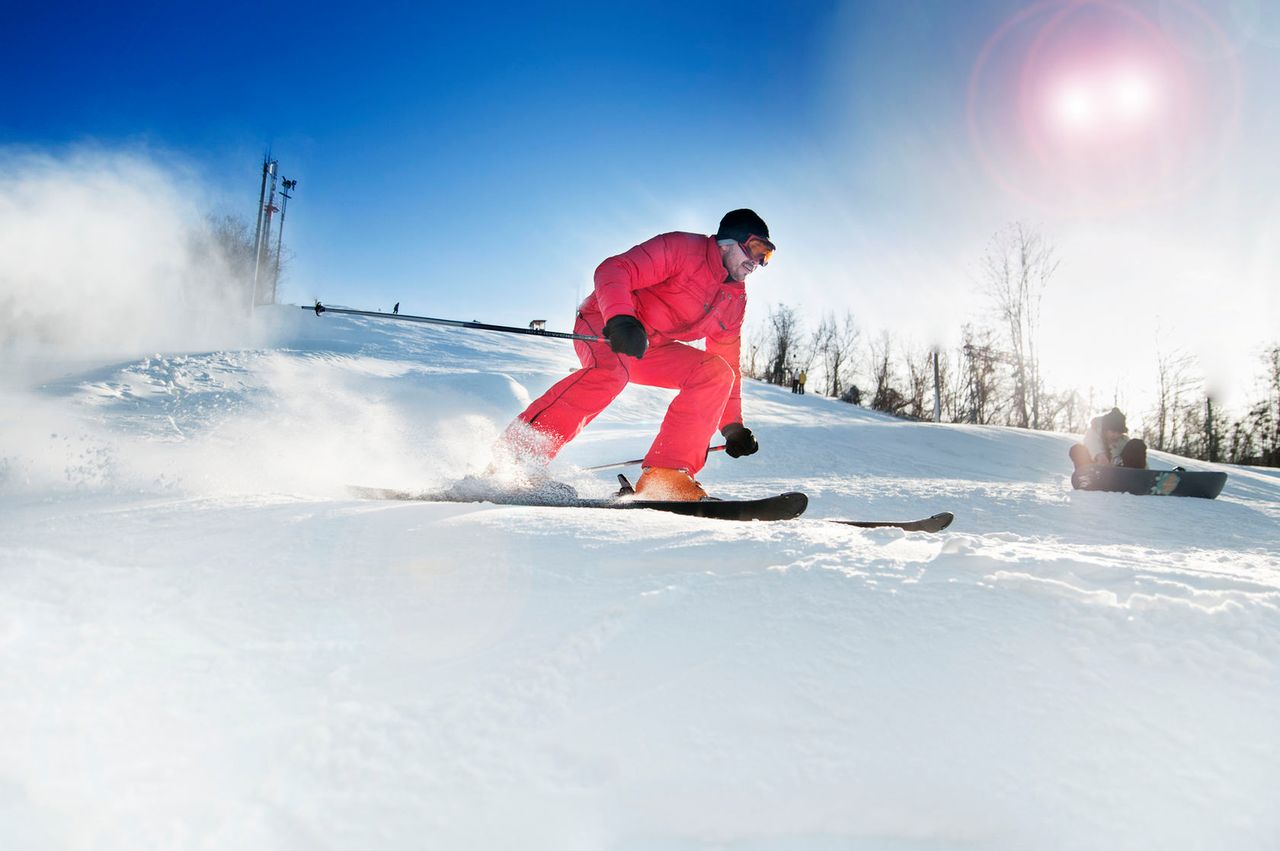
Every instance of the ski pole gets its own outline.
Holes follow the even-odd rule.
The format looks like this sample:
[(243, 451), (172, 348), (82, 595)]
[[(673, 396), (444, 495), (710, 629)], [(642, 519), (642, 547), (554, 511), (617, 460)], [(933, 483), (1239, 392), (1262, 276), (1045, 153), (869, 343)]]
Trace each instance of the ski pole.
[(328, 307), (317, 301), (313, 307), (302, 305), (302, 309), (313, 310), (319, 316), (324, 313), (332, 313), (361, 316), (402, 321), (416, 322), (473, 329), (530, 335), (549, 338), (566, 339), (588, 342), (598, 342), (601, 338), (596, 336), (509, 326), (494, 325), (485, 323), (443, 319), (411, 315)]
[[(644, 458), (625, 461), (584, 468), (584, 471), (597, 471), (642, 464)], [(710, 446), (707, 453), (721, 451), (726, 450), (726, 445)]]

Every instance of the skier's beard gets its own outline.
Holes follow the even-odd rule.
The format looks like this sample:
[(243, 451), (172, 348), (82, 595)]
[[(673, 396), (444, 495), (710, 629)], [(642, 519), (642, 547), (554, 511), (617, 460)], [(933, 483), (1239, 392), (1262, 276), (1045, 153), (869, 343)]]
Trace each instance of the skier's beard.
[(722, 247), (722, 259), (729, 277), (736, 281), (744, 281), (748, 274), (755, 270), (758, 265), (753, 258), (747, 255), (741, 244), (736, 241), (725, 240), (720, 243)]

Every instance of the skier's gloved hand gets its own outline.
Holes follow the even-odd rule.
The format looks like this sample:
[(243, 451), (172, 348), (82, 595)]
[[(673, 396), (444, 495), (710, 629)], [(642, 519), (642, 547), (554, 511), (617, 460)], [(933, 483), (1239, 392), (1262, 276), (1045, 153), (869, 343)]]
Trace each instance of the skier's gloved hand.
[(642, 358), (648, 347), (648, 337), (642, 325), (634, 316), (626, 315), (617, 315), (607, 321), (603, 332), (613, 351), (637, 358)]
[(753, 454), (759, 450), (758, 442), (750, 430), (740, 423), (730, 423), (720, 430), (726, 441), (726, 454), (734, 458)]

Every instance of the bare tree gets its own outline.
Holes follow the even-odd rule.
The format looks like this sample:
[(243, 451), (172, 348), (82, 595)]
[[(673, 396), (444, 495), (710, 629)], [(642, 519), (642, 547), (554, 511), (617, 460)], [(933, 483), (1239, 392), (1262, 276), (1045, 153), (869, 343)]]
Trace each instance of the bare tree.
[[(767, 382), (781, 385), (785, 383), (787, 370), (796, 367), (801, 360), (801, 342), (803, 335), (801, 321), (795, 308), (785, 305), (770, 306), (766, 324), (768, 360)], [(807, 357), (803, 360), (807, 365)]]
[(906, 408), (907, 415), (921, 420), (930, 418), (932, 409), (933, 371), (932, 351), (911, 345), (904, 350), (904, 361), (907, 373)]
[(1199, 458), (1207, 453), (1203, 438), (1206, 433), (1204, 418), (1205, 409), (1198, 398), (1179, 405), (1174, 414), (1176, 429), (1172, 432), (1169, 451), (1188, 457)]
[(847, 312), (842, 320), (838, 322), (833, 312), (824, 316), (814, 335), (812, 345), (813, 355), (821, 360), (828, 395), (834, 398), (840, 398), (852, 367), (854, 352), (860, 333), (851, 313)]
[(762, 339), (766, 340), (768, 335), (760, 328), (748, 328), (744, 327), (741, 342), (741, 372), (746, 377), (756, 379), (762, 378), (758, 365)]
[(1046, 430), (1076, 432), (1084, 431), (1084, 422), (1089, 413), (1079, 392), (1075, 388), (1057, 391), (1046, 388), (1042, 394), (1040, 427)]
[(902, 392), (894, 386), (896, 379), (893, 366), (892, 352), (894, 347), (890, 333), (884, 330), (876, 341), (871, 342), (869, 346), (870, 362), (870, 372), (874, 386), (873, 397), (871, 403), (873, 409), (898, 415), (908, 403)]
[(1205, 432), (1204, 439), (1206, 447), (1206, 459), (1216, 463), (1219, 459), (1220, 436), (1230, 428), (1225, 415), (1220, 408), (1215, 410), (1212, 396), (1206, 393), (1205, 400)]
[(253, 285), (253, 272), (255, 257), (255, 249), (250, 228), (241, 218), (230, 215), (219, 217), (208, 215), (205, 220), (203, 228), (192, 229), (188, 239), (188, 247), (196, 263), (202, 268), (220, 270), (212, 279), (216, 286), (227, 288), (229, 297), (233, 291), (239, 299), (242, 292), (243, 303), (248, 305)]
[(198, 252), (218, 257), (238, 282), (246, 282), (252, 279), (254, 256), (254, 247), (249, 227), (243, 220), (238, 217), (229, 215), (217, 217), (211, 215), (206, 217), (206, 228), (196, 235), (197, 244), (192, 247)]
[(1233, 463), (1275, 467), (1280, 466), (1280, 343), (1267, 347), (1262, 356), (1264, 368), (1259, 385), (1260, 395), (1240, 419), (1229, 425), (1220, 433), (1228, 436), (1227, 460)]
[[(830, 314), (824, 314), (820, 320), (818, 326), (814, 331), (809, 344), (810, 349), (823, 367), (824, 373), (823, 378), (827, 380), (826, 367), (826, 351), (830, 345), (830, 339), (834, 331), (833, 324), (829, 320)], [(825, 380), (821, 382), (814, 380), (814, 385), (820, 387), (824, 387), (828, 384)], [(816, 392), (822, 393), (822, 389)]]
[(1006, 326), (1009, 337), (1013, 385), (1012, 407), (1016, 426), (1039, 428), (1042, 389), (1036, 339), (1040, 322), (1040, 307), (1043, 294), (1059, 263), (1053, 247), (1037, 232), (1018, 221), (1007, 226), (994, 236), (983, 259), (982, 271), (986, 288)]
[(1190, 372), (1193, 362), (1192, 358), (1181, 350), (1165, 351), (1157, 349), (1157, 392), (1156, 409), (1153, 413), (1151, 427), (1145, 437), (1154, 449), (1165, 451), (1172, 448), (1179, 442), (1179, 415), (1184, 409), (1183, 400), (1192, 387)]
[(947, 422), (961, 422), (965, 420), (966, 381), (965, 376), (965, 357), (962, 349), (940, 353), (940, 380), (942, 396), (942, 419)]
[(1063, 393), (1062, 416), (1061, 429), (1070, 432), (1082, 432), (1086, 429), (1090, 413), (1086, 398), (1077, 390), (1073, 389)]
[(1255, 412), (1251, 410), (1248, 417), (1238, 421), (1231, 427), (1228, 455), (1229, 462), (1235, 464), (1247, 464), (1260, 463), (1258, 458), (1261, 453), (1256, 441), (1256, 432), (1250, 427), (1251, 419)]
[(977, 424), (989, 424), (995, 421), (1000, 411), (998, 400), (1001, 382), (998, 367), (1001, 357), (994, 344), (995, 332), (987, 327), (976, 328), (967, 324), (963, 328), (962, 354), (964, 358), (965, 394), (965, 412), (964, 421)]
[(1255, 406), (1253, 416), (1259, 444), (1259, 464), (1276, 467), (1280, 465), (1280, 344), (1274, 344), (1264, 352), (1263, 361), (1265, 365), (1263, 399)]

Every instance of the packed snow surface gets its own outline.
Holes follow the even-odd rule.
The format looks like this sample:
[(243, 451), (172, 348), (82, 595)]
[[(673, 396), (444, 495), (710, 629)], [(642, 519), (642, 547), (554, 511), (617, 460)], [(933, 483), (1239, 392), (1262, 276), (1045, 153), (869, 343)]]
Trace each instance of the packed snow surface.
[[(528, 401), (577, 364), (566, 342), (301, 312), (280, 307), (255, 318), (275, 326), (273, 342), (248, 349), (157, 353), (107, 362), (24, 361), (5, 369), (0, 411), (0, 849), (620, 849), (1276, 848), (1280, 843), (1280, 478), (1274, 470), (1215, 467), (1155, 453), (1152, 464), (1229, 470), (1230, 481), (1217, 501), (1072, 492), (1067, 477), (1069, 435), (899, 421), (824, 398), (746, 381), (745, 416), (762, 444), (757, 456), (735, 460), (714, 453), (700, 480), (726, 498), (803, 489), (812, 499), (805, 518), (774, 524), (732, 523), (637, 512), (358, 500), (348, 485), (430, 490), (485, 469), (495, 435)], [(590, 497), (615, 489), (614, 473), (582, 468), (642, 456), (673, 392), (631, 387), (551, 467)], [(956, 523), (939, 535), (853, 529), (822, 518), (903, 519), (953, 510)]]

